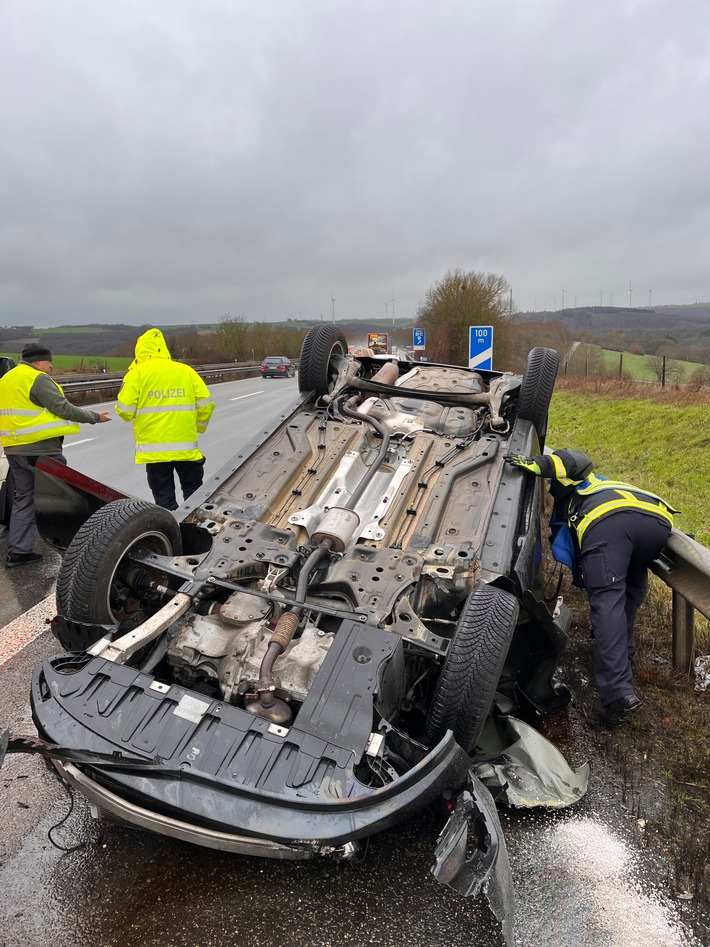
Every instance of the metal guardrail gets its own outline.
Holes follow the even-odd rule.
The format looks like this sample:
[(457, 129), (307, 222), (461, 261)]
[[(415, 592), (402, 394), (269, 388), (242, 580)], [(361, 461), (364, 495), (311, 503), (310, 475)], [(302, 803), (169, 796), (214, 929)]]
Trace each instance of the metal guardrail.
[(673, 639), (672, 644), (674, 669), (687, 673), (691, 670), (695, 653), (694, 609), (710, 620), (710, 550), (698, 543), (694, 539), (674, 528), (661, 555), (651, 566), (652, 571), (671, 588), (673, 593), (672, 608)]
[[(88, 374), (83, 376), (67, 375), (55, 375), (54, 377), (62, 387), (65, 393), (72, 392), (108, 391), (120, 387), (126, 372), (115, 373)], [(232, 363), (212, 365), (194, 366), (195, 370), (201, 377), (210, 379), (216, 382), (223, 380), (233, 380), (236, 376), (260, 371), (261, 361), (251, 363)]]

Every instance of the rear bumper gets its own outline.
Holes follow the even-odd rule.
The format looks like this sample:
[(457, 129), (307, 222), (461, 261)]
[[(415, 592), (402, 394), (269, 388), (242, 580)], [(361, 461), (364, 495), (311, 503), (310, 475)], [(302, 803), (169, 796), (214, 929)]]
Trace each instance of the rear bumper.
[[(313, 839), (283, 840), (232, 831), (227, 827), (211, 828), (136, 802), (102, 784), (73, 759), (83, 755), (30, 738), (8, 739), (8, 733), (0, 735), (0, 766), (5, 751), (38, 753), (51, 760), (63, 779), (87, 798), (94, 818), (106, 817), (119, 823), (205, 847), (232, 853), (286, 860), (304, 860), (318, 855), (342, 859), (352, 858), (360, 848), (356, 839), (337, 845), (326, 845)], [(464, 785), (452, 800), (452, 814), (440, 834), (434, 854), (435, 861), (431, 870), (436, 880), (468, 898), (484, 892), (494, 913), (499, 920), (506, 947), (514, 947), (513, 929), (515, 902), (511, 872), (506, 848), (492, 795), (469, 769)], [(454, 759), (457, 766), (464, 754), (452, 741), (449, 732), (447, 738), (433, 752), (434, 756)], [(115, 755), (93, 762), (121, 767)], [(373, 792), (365, 802), (366, 810), (377, 810), (377, 804), (372, 805)], [(285, 825), (294, 809), (281, 812)], [(151, 777), (153, 773), (147, 770), (139, 778)]]
[(253, 792), (236, 792), (231, 788), (201, 781), (187, 782), (178, 778), (161, 778), (158, 771), (112, 774), (78, 763), (53, 761), (61, 776), (87, 798), (95, 818), (103, 818), (202, 846), (242, 854), (287, 860), (302, 860), (317, 856), (347, 858), (359, 849), (358, 841), (402, 821), (440, 797), (439, 784), (448, 782), (453, 772), (459, 773), (466, 764), (458, 755), (462, 752), (450, 738), (432, 752), (432, 765), (400, 785), (392, 784), (391, 791), (376, 790), (352, 800), (290, 800)]
[(151, 675), (90, 655), (60, 655), (49, 659), (35, 672), (31, 696), (33, 716), (40, 736), (49, 744), (49, 755), (63, 764), (73, 763), (72, 778), (94, 805), (138, 826), (173, 833), (211, 847), (213, 837), (234, 836), (235, 852), (244, 836), (258, 849), (290, 847), (301, 857), (344, 846), (401, 822), (445, 795), (452, 797), (468, 782), (470, 760), (450, 734), (394, 780), (374, 788), (362, 781), (373, 726), (372, 683), (378, 669), (355, 661), (357, 641), (384, 660), (399, 644), (395, 637), (370, 626), (347, 622), (324, 662), (325, 674), (319, 676), (293, 725), (287, 730), (236, 706), (172, 685), (158, 683)]
[[(255, 838), (195, 825), (180, 819), (149, 810), (125, 799), (101, 785), (83, 772), (73, 763), (63, 764), (54, 760), (54, 765), (64, 780), (85, 796), (90, 805), (92, 816), (97, 819), (106, 818), (111, 821), (129, 825), (134, 828), (166, 836), (201, 846), (231, 853), (274, 858), (285, 860), (299, 860), (311, 858), (316, 853), (309, 849), (285, 844), (272, 840)], [(332, 849), (323, 853), (347, 858), (351, 850), (346, 845), (339, 850)]]

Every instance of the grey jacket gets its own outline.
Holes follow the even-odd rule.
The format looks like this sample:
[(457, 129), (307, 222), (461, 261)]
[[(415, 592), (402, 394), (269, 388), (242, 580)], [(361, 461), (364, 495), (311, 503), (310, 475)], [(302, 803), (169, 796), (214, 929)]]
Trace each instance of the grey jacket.
[[(30, 391), (30, 400), (36, 405), (47, 409), (58, 416), (69, 421), (94, 424), (99, 422), (99, 412), (73, 405), (66, 399), (50, 376), (44, 372), (37, 370), (37, 376)], [(33, 443), (5, 447), (6, 455), (41, 456), (62, 453), (63, 437), (43, 439)], [(33, 366), (29, 363), (22, 360), (22, 364)]]

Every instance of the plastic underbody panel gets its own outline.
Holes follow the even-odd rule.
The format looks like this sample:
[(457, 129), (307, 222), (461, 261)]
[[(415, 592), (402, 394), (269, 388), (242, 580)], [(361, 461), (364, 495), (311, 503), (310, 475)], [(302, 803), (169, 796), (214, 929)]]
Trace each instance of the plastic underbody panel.
[(356, 778), (353, 767), (365, 752), (370, 733), (378, 667), (402, 642), (376, 628), (350, 621), (342, 628), (294, 725), (287, 730), (229, 704), (207, 698), (177, 686), (158, 685), (150, 675), (97, 657), (81, 665), (68, 665), (67, 656), (46, 660), (33, 681), (33, 711), (40, 735), (52, 744), (98, 754), (115, 754), (114, 762), (82, 766), (94, 781), (138, 805), (210, 829), (269, 839), (316, 852), (324, 846), (339, 846), (400, 821), (448, 790), (459, 789), (465, 782), (470, 760), (451, 738), (444, 740), (402, 777), (382, 788), (370, 789)]

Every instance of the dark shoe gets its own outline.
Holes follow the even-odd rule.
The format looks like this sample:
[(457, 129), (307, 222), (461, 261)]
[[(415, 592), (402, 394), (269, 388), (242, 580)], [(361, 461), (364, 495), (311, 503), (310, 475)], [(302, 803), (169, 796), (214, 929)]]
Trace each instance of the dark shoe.
[(8, 553), (5, 562), (7, 568), (15, 567), (37, 562), (43, 559), (42, 554), (34, 553)]
[(643, 706), (643, 702), (637, 695), (632, 693), (616, 700), (609, 704), (604, 706), (601, 717), (602, 725), (608, 729), (612, 729), (621, 724), (629, 721), (633, 713), (637, 712)]

